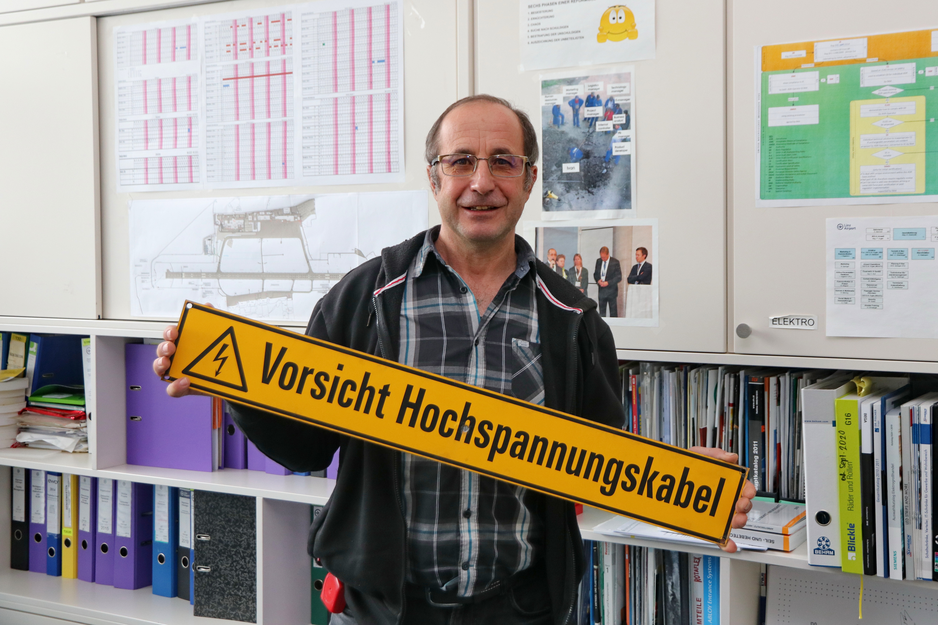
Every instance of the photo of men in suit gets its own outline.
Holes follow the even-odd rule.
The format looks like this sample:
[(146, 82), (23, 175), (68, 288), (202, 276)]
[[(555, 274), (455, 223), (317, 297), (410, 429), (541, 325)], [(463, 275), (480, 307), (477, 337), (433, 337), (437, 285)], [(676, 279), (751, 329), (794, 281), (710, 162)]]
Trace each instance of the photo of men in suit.
[(604, 246), (600, 250), (600, 258), (597, 259), (593, 276), (598, 288), (598, 309), (601, 316), (618, 317), (618, 312), (617, 300), (618, 296), (618, 285), (622, 278), (620, 263), (616, 258), (610, 256), (608, 247)]
[[(534, 224), (527, 233), (539, 257), (585, 296), (591, 299), (605, 321), (611, 326), (658, 326), (658, 292), (660, 281), (659, 272), (652, 273), (652, 264), (658, 264), (656, 225), (655, 220), (583, 220)], [(625, 266), (621, 265), (629, 255), (635, 255)]]
[(652, 281), (652, 264), (646, 261), (648, 250), (644, 247), (637, 247), (635, 254), (636, 264), (633, 265), (627, 278), (627, 284), (651, 285)]
[(557, 272), (557, 253), (554, 248), (550, 248), (547, 252), (547, 263), (553, 271)]

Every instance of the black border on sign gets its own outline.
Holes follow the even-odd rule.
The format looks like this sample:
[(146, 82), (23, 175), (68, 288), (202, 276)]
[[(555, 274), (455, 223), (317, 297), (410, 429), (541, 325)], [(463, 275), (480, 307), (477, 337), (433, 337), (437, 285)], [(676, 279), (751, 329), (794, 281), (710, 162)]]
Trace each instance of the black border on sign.
[[(239, 350), (233, 326), (229, 326), (229, 328), (224, 332), (214, 341), (182, 371), (184, 375), (200, 379), (244, 392), (248, 392)], [(225, 337), (230, 335), (231, 338), (235, 361), (240, 376), (241, 384), (237, 385), (193, 372), (192, 367), (208, 355)]]
[[(235, 397), (213, 388), (190, 383), (191, 387), (231, 401), (305, 423), (371, 442), (398, 451), (402, 451), (518, 485), (555, 497), (584, 504), (722, 545), (728, 537), (736, 505), (750, 469), (728, 463), (615, 428), (523, 401), (504, 395), (462, 383), (437, 375), (311, 337), (186, 300), (177, 328), (176, 345), (182, 335), (189, 310), (194, 309), (275, 333), (294, 340), (299, 340), (352, 357), (358, 358), (470, 392), (572, 422), (670, 452), (687, 456), (737, 472), (742, 476), (733, 496), (734, 510), (727, 520), (722, 536), (716, 537), (613, 507), (603, 503), (583, 498), (573, 498), (568, 494), (511, 477), (401, 445), (393, 445), (355, 430), (317, 421), (313, 418), (275, 408), (240, 397)], [(161, 380), (170, 382), (178, 379), (165, 374)], [(169, 357), (171, 370), (175, 353)]]

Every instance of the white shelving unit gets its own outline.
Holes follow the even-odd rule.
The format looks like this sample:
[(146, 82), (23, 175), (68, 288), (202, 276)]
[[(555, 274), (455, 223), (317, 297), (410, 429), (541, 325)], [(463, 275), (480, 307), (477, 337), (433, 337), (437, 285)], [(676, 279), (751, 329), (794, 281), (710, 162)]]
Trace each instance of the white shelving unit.
[[(230, 470), (204, 473), (126, 465), (124, 344), (161, 337), (166, 321), (128, 320), (127, 194), (116, 194), (113, 117), (113, 29), (131, 24), (289, 3), (282, 0), (8, 0), (0, 9), (0, 48), (8, 53), (0, 75), (19, 96), (0, 106), (0, 127), (16, 149), (0, 159), (0, 195), (29, 205), (24, 212), (0, 208), (6, 258), (27, 259), (0, 277), (0, 291), (11, 295), (0, 300), (0, 330), (92, 336), (93, 382), (88, 390), (90, 455), (26, 449), (0, 449), (0, 622), (13, 625), (229, 623), (194, 618), (186, 601), (154, 597), (148, 588), (130, 591), (10, 570), (10, 467), (15, 466), (253, 496), (257, 503), (258, 624), (307, 624), (310, 595), (309, 562), (305, 553), (310, 504), (325, 504), (334, 486), (330, 480)], [(663, 258), (655, 264), (662, 283), (660, 327), (614, 329), (621, 360), (882, 371), (938, 374), (938, 361), (923, 343), (906, 353), (896, 341), (832, 340), (814, 333), (788, 334), (764, 329), (767, 314), (820, 311), (813, 290), (800, 288), (802, 278), (818, 271), (803, 258), (789, 259), (788, 237), (799, 240), (802, 216), (815, 225), (834, 213), (820, 208), (793, 212), (756, 210), (751, 203), (751, 46), (792, 40), (906, 29), (931, 7), (919, 0), (891, 9), (888, 26), (877, 23), (883, 13), (869, 0), (846, 16), (834, 0), (795, 0), (778, 16), (763, 4), (724, 0), (657, 0), (657, 58), (636, 63), (636, 140), (642, 144), (637, 187), (639, 217), (658, 219)], [(506, 60), (517, 50), (519, 15), (516, 5), (498, 0), (410, 0), (405, 3), (405, 183), (372, 186), (373, 191), (427, 188), (421, 147), (428, 124), (450, 103), (470, 93), (488, 92), (507, 97), (537, 118), (540, 73), (523, 72)], [(790, 554), (746, 552), (721, 556), (721, 614), (728, 625), (752, 624), (758, 612), (760, 564), (808, 568), (804, 545)], [(579, 519), (584, 539), (616, 541), (592, 530), (610, 514), (588, 508)], [(70, 97), (36, 88), (34, 76), (59, 77), (74, 87)], [(790, 292), (800, 310), (761, 310), (768, 288), (774, 302)], [(275, 194), (363, 191), (359, 186), (323, 188), (290, 187), (271, 190)], [(541, 184), (538, 180), (523, 218), (539, 221)], [(688, 546), (633, 539), (629, 544), (691, 552)], [(777, 233), (766, 248), (744, 236), (752, 231)], [(69, 147), (57, 153), (55, 177), (50, 183), (48, 145)], [(753, 326), (752, 339), (737, 339), (731, 334), (739, 322)], [(758, 276), (767, 248), (778, 260), (767, 274)], [(57, 44), (56, 50), (40, 55), (33, 44), (37, 39)], [(183, 194), (163, 192), (146, 197), (175, 199)], [(431, 225), (439, 221), (434, 207), (428, 206)], [(68, 267), (67, 277), (55, 274), (56, 266)], [(860, 583), (857, 576), (843, 576), (847, 583)], [(40, 236), (45, 254), (34, 251)], [(23, 133), (44, 130), (41, 139)], [(230, 190), (202, 194), (228, 196)]]

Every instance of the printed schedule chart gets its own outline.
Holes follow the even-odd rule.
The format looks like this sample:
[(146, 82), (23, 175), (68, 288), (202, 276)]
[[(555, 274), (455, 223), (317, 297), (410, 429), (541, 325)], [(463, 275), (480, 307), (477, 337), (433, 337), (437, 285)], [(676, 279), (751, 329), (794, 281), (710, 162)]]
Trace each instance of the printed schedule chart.
[(135, 29), (120, 30), (117, 34), (116, 57), (117, 70), (117, 147), (120, 188), (127, 190), (158, 190), (193, 187), (199, 185), (200, 107), (196, 22), (178, 24), (164, 24)]
[(302, 165), (304, 177), (331, 175), (350, 175), (400, 172), (402, 165), (400, 154), (400, 55), (392, 40), (398, 29), (399, 16), (396, 3), (307, 14), (303, 20), (303, 96)]
[(293, 14), (287, 10), (239, 18), (211, 20), (204, 24), (206, 103), (206, 177), (209, 184), (229, 183), (235, 186), (249, 186), (258, 181), (287, 181), (294, 178), (294, 75)]
[(400, 0), (378, 3), (373, 0), (327, 0), (318, 2), (206, 16), (196, 20), (142, 25), (116, 29), (118, 192), (155, 191), (194, 188), (238, 188), (282, 186), (296, 184), (353, 184), (403, 181), (403, 41)]

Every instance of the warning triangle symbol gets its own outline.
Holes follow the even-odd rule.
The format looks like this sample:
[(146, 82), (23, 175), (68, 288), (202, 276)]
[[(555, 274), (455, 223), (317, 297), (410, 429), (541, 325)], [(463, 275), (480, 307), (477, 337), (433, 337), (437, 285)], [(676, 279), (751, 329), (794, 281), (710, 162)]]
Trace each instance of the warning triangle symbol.
[(188, 365), (182, 371), (183, 375), (211, 382), (247, 393), (246, 380), (233, 326), (225, 331)]

